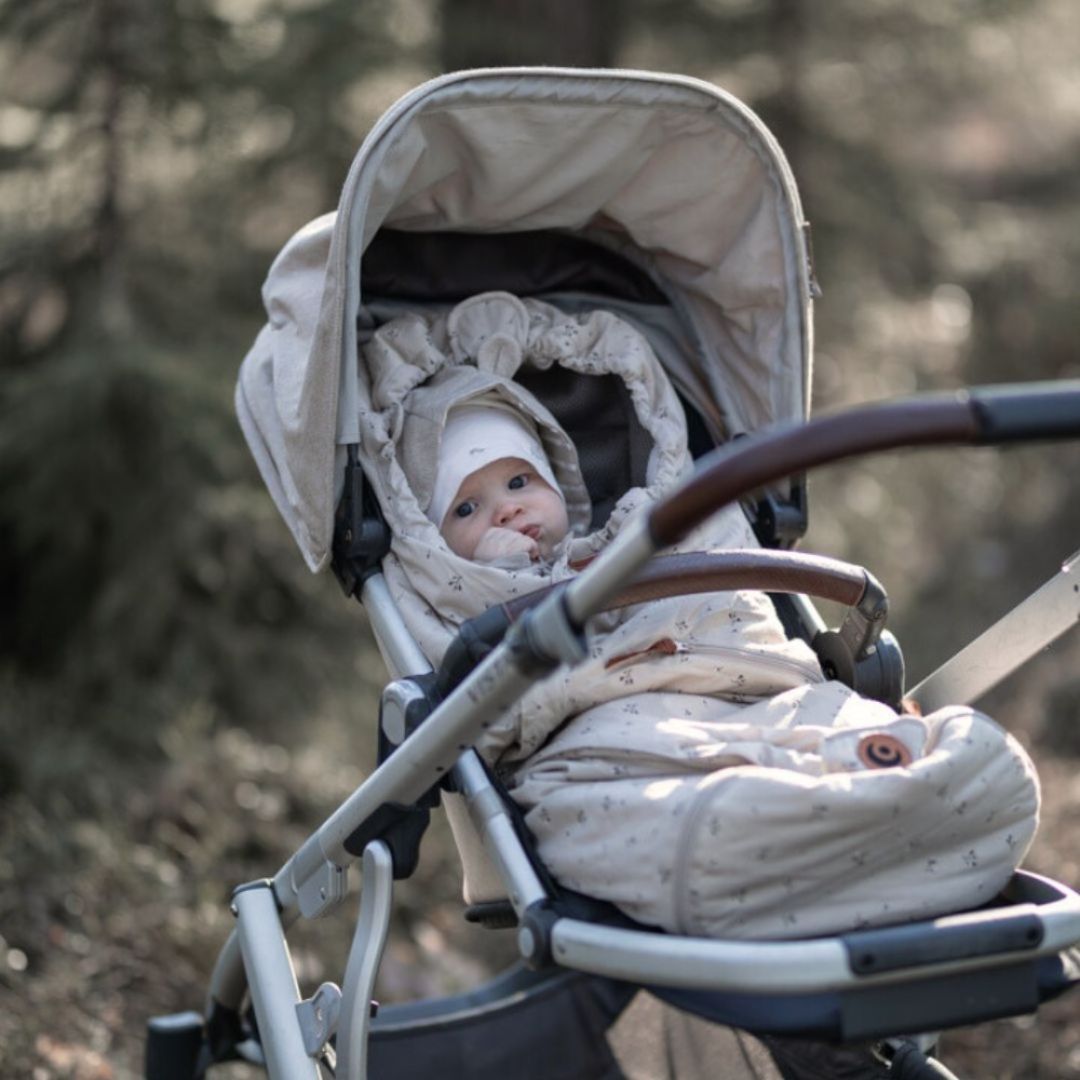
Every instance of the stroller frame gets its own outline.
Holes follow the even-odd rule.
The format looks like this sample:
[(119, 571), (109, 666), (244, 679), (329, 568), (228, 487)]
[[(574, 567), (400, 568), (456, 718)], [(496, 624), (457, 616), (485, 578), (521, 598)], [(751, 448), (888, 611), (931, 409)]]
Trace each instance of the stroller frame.
[[(267, 383), (256, 364), (238, 390), (238, 413), (265, 480), (313, 571), (330, 561), (330, 521), (346, 484), (335, 566), (348, 592), (362, 600), (392, 679), (383, 694), (379, 728), (385, 754), (380, 764), (272, 878), (240, 886), (232, 897), (237, 923), (214, 968), (206, 1011), (152, 1019), (147, 1050), (148, 1080), (194, 1080), (215, 1063), (241, 1057), (262, 1063), (276, 1080), (322, 1076), (320, 1063), (336, 1058), (336, 1075), (361, 1080), (368, 1074), (371, 1032), (453, 1023), (464, 1011), (582, 976), (606, 987), (643, 987), (719, 1022), (748, 1030), (839, 1040), (882, 1038), (1029, 1011), (1068, 982), (1058, 954), (1080, 941), (1080, 896), (1055, 882), (1019, 871), (997, 908), (918, 923), (809, 940), (760, 942), (684, 938), (590, 918), (556, 893), (522, 841), (514, 815), (472, 747), (486, 718), (497, 716), (542, 674), (583, 657), (582, 630), (592, 614), (623, 603), (644, 580), (650, 596), (735, 587), (790, 594), (802, 620), (827, 647), (833, 668), (855, 686), (896, 699), (901, 684), (883, 668), (885, 596), (867, 572), (836, 561), (782, 551), (718, 554), (690, 567), (652, 558), (721, 507), (764, 491), (776, 543), (787, 544), (798, 531), (801, 497), (791, 478), (828, 461), (906, 446), (1001, 442), (1080, 435), (1080, 383), (985, 391), (859, 409), (806, 423), (811, 336), (809, 304), (814, 288), (802, 215), (790, 170), (771, 135), (742, 103), (696, 80), (634, 72), (509, 69), (446, 75), (405, 96), (374, 127), (351, 170), (325, 263), (325, 287), (306, 327), (313, 354), (325, 365), (281, 428), (263, 429), (258, 413)], [(548, 103), (569, 92), (603, 108), (623, 103), (641, 112), (655, 100), (675, 105), (697, 124), (719, 117), (751, 147), (747, 158), (763, 169), (778, 224), (775, 256), (789, 300), (775, 317), (788, 346), (780, 359), (786, 376), (798, 375), (799, 391), (768, 390), (779, 404), (774, 415), (755, 415), (724, 395), (704, 423), (714, 442), (749, 432), (703, 459), (693, 477), (622, 531), (614, 543), (565, 587), (544, 594), (533, 608), (484, 624), (434, 672), (391, 600), (378, 565), (387, 540), (358, 466), (357, 443), (356, 327), (360, 311), (359, 253), (370, 245), (388, 210), (378, 171), (407, 141), (401, 134), (426, 109), (483, 106), (490, 91), (516, 101)], [(371, 998), (387, 932), (394, 879), (411, 874), (428, 813), (443, 786), (455, 787), (506, 888), (522, 959), (536, 972), (501, 978), (464, 1000), (386, 1007), (373, 1022)], [(342, 982), (302, 997), (285, 939), (291, 924), (331, 913), (347, 897), (349, 869), (359, 859), (362, 883), (359, 915)], [(710, 308), (675, 288), (666, 299), (695, 331), (691, 346), (709, 356)], [(839, 599), (851, 609), (840, 630), (828, 634), (804, 595)], [(295, 471), (295, 426), (326, 433), (316, 452)], [(531, 223), (465, 223), (476, 231), (504, 232), (544, 226)], [(619, 238), (610, 231), (591, 238), (624, 255)], [(645, 258), (637, 267), (655, 280), (656, 264)], [(705, 386), (683, 373), (679, 390)], [(707, 989), (711, 1005), (692, 999)]]
[[(365, 1078), (371, 995), (388, 927), (396, 848), (408, 868), (415, 828), (400, 829), (450, 773), (505, 881), (518, 924), (518, 947), (526, 962), (541, 969), (554, 965), (654, 988), (706, 989), (736, 996), (725, 1003), (727, 1020), (750, 1017), (751, 1029), (855, 1040), (890, 1036), (1033, 1010), (1042, 996), (1041, 980), (1063, 950), (1080, 941), (1080, 895), (1050, 880), (1019, 871), (1006, 893), (1007, 906), (911, 924), (811, 940), (767, 942), (698, 939), (602, 925), (561, 914), (518, 839), (510, 815), (474, 751), (465, 747), (478, 735), (483, 718), (501, 710), (543, 671), (581, 658), (584, 622), (611, 603), (660, 548), (673, 544), (713, 510), (779, 476), (858, 453), (909, 445), (1004, 442), (1080, 434), (1080, 384), (1073, 382), (918, 399), (853, 411), (751, 437), (705, 458), (695, 476), (620, 536), (606, 553), (563, 588), (550, 590), (410, 733), (409, 705), (425, 697), (418, 679), (397, 678), (384, 696), (383, 735), (408, 736), (271, 879), (244, 885), (233, 895), (238, 928), (220, 957), (211, 986), (207, 1043), (199, 1019), (199, 1052), (215, 1061), (241, 1045), (219, 1037), (224, 1029), (239, 1034), (244, 990), (250, 990), (263, 1059), (271, 1077), (321, 1076), (317, 1062), (336, 1033), (337, 1076)], [(293, 920), (323, 916), (345, 899), (348, 866), (361, 853), (363, 887), (358, 921), (341, 991), (327, 983), (310, 1000), (301, 999), (284, 935)], [(361, 588), (377, 638), (392, 669), (400, 676), (424, 661), (384, 594), (381, 576), (371, 575)], [(770, 552), (756, 571), (763, 587), (791, 587), (782, 571), (802, 573), (828, 596), (829, 582), (851, 581), (851, 567), (818, 557)], [(714, 588), (747, 571), (734, 553), (714, 556)], [(779, 996), (804, 1007), (793, 1025), (762, 1019)], [(151, 1080), (183, 1074), (147, 1069)]]

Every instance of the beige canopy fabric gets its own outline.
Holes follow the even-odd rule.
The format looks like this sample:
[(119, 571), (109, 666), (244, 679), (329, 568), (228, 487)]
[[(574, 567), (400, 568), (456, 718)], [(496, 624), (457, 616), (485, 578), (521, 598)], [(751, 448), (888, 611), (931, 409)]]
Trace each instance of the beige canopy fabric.
[(812, 342), (810, 285), (802, 213), (791, 174), (775, 141), (751, 111), (725, 92), (695, 79), (630, 71), (520, 68), (463, 72), (433, 80), (404, 97), (376, 124), (353, 163), (336, 213), (318, 219), (295, 234), (274, 262), (263, 292), (269, 320), (243, 362), (237, 392), (238, 416), (265, 481), (313, 572), (328, 564), (346, 444), (360, 444), (361, 456), (376, 451), (361, 431), (360, 413), (370, 407), (369, 377), (359, 358), (356, 335), (363, 251), (379, 229), (500, 233), (543, 229), (568, 230), (631, 259), (659, 285), (696, 344), (693, 353), (667, 363), (674, 384), (693, 400), (712, 402), (715, 434), (728, 437), (777, 421), (799, 420), (807, 416)]

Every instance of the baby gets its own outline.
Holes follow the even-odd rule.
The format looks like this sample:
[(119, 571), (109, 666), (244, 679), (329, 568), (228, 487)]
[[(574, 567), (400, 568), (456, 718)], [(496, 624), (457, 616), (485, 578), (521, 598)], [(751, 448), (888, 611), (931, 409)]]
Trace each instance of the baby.
[(566, 504), (536, 431), (520, 413), (495, 403), (461, 406), (450, 412), (443, 434), (437, 472), (427, 516), (436, 524), (451, 550), (463, 558), (507, 568), (551, 560), (557, 546), (570, 532)]
[[(488, 726), (478, 748), (498, 767), (546, 866), (564, 886), (613, 903), (640, 922), (685, 934), (767, 938), (805, 936), (934, 915), (984, 902), (1005, 883), (1029, 842), (1037, 819), (1037, 783), (1023, 751), (987, 719), (966, 709), (940, 710), (928, 719), (902, 715), (825, 677), (806, 643), (788, 638), (768, 596), (753, 590), (668, 597), (627, 609), (590, 628), (588, 658), (539, 682), (503, 717)], [(427, 514), (456, 556), (507, 571), (552, 566), (572, 541), (566, 500), (532, 419), (502, 398), (469, 398), (446, 414)], [(872, 751), (885, 745), (899, 756), (889, 768)]]

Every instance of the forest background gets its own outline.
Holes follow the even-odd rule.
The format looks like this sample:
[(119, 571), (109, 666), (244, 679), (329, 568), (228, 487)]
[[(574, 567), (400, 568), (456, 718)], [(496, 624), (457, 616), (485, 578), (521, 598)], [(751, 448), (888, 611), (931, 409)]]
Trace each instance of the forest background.
[[(639, 67), (703, 76), (743, 98), (767, 120), (791, 159), (813, 229), (818, 280), (815, 409), (963, 385), (1080, 376), (1080, 7), (1068, 0), (301, 0), (0, 0), (0, 1074), (15, 1077), (121, 1080), (139, 1075), (145, 1018), (200, 1005), (215, 951), (229, 930), (228, 896), (236, 883), (269, 874), (370, 768), (382, 667), (360, 612), (328, 577), (310, 578), (253, 467), (231, 411), (236, 368), (262, 321), (259, 286), (278, 247), (306, 221), (334, 207), (351, 158), (370, 124), (398, 95), (439, 71), (504, 62)], [(826, 470), (811, 479), (812, 528), (803, 547), (866, 564), (887, 586), (912, 679), (920, 678), (1052, 574), (1080, 544), (1080, 448), (1060, 446), (893, 455)], [(1079, 884), (1080, 639), (1075, 634), (1028, 665), (984, 702), (1034, 753), (1044, 780), (1047, 814), (1029, 865)], [(461, 884), (438, 828), (416, 879), (405, 884), (379, 987), (384, 1001), (459, 988), (498, 962), (503, 946), (464, 926), (453, 902)], [(963, 1076), (1080, 1076), (1080, 1028), (1073, 1000), (1026, 1018), (948, 1035), (945, 1059)], [(339, 977), (348, 928), (337, 919), (297, 937), (301, 981)]]

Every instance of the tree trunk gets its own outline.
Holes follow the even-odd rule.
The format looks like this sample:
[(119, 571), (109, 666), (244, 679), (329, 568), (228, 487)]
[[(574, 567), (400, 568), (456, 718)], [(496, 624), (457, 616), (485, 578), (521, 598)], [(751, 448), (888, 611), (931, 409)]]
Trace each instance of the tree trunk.
[(773, 50), (780, 66), (781, 80), (770, 111), (769, 122), (797, 176), (801, 175), (801, 166), (803, 162), (806, 121), (803, 90), (807, 50), (807, 11), (804, 0), (771, 0), (770, 29)]
[(125, 90), (120, 41), (123, 13), (117, 0), (101, 0), (97, 9), (98, 46), (104, 84), (104, 96), (100, 124), (102, 147), (101, 193), (95, 224), (95, 244), (101, 283), (101, 317), (106, 330), (117, 335), (128, 331), (132, 322), (123, 262), (123, 223), (120, 204), (123, 175), (123, 136), (120, 126)]
[(512, 65), (547, 65), (581, 67), (609, 67), (614, 64), (622, 21), (622, 0), (505, 0), (443, 0), (441, 60), (446, 71), (480, 67)]

